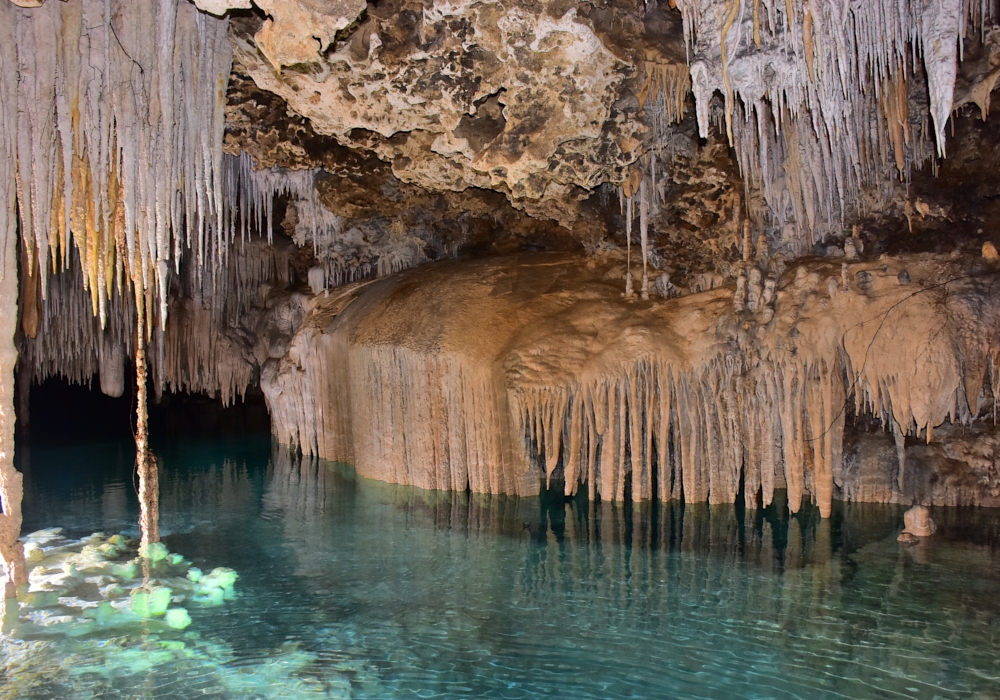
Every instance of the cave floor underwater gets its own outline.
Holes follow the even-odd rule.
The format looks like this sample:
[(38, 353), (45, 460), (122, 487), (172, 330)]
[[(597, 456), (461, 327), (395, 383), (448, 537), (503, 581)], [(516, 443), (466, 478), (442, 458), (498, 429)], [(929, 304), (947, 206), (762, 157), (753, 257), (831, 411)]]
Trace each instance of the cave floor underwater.
[[(421, 490), (363, 479), (350, 466), (291, 456), (264, 436), (225, 440), (178, 439), (155, 445), (161, 464), (161, 529), (164, 544), (196, 567), (230, 567), (238, 573), (235, 599), (218, 606), (190, 606), (191, 625), (180, 630), (151, 618), (116, 624), (110, 616), (66, 632), (88, 576), (84, 565), (57, 573), (78, 582), (72, 594), (40, 607), (2, 639), (0, 698), (328, 698), (846, 698), (1000, 698), (1000, 509), (933, 508), (938, 534), (913, 547), (897, 542), (904, 506), (834, 502), (832, 517), (823, 519), (812, 505), (791, 516), (780, 490), (770, 508), (653, 503), (620, 505), (565, 498), (557, 488), (530, 498)], [(32, 538), (47, 557), (99, 532), (136, 538), (138, 506), (132, 481), (133, 443), (84, 441), (18, 448), (25, 477), (25, 533), (59, 527)]]

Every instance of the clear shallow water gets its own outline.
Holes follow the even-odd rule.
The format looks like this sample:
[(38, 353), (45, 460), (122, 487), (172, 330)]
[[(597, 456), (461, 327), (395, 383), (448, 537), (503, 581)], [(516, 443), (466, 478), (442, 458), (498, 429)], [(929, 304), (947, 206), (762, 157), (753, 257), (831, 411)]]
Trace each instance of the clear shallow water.
[[(935, 509), (940, 534), (923, 546), (905, 547), (894, 540), (902, 525), (902, 509), (893, 506), (841, 505), (825, 523), (811, 510), (789, 519), (782, 505), (759, 514), (732, 507), (616, 507), (555, 499), (516, 499), (433, 493), (357, 479), (349, 469), (272, 454), (269, 441), (179, 442), (161, 446), (161, 526), (167, 546), (203, 568), (229, 566), (240, 572), (239, 599), (220, 608), (192, 610), (193, 625), (181, 634), (8, 643), (0, 697), (679, 698), (1000, 698), (1000, 511)], [(19, 451), (25, 478), (25, 532), (54, 525), (77, 537), (97, 531), (137, 533), (131, 445), (112, 443)]]

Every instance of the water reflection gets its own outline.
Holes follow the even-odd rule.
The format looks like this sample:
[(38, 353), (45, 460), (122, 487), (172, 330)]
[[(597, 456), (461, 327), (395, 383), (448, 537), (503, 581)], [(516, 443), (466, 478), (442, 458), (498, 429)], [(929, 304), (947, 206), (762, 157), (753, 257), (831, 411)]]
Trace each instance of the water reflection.
[[(426, 491), (359, 479), (350, 468), (297, 457), (267, 443), (179, 443), (160, 447), (163, 518), (167, 544), (202, 566), (228, 566), (240, 571), (240, 600), (193, 620), (204, 640), (224, 646), (231, 667), (253, 669), (293, 652), (301, 666), (289, 672), (338, 697), (766, 697), (966, 697), (1000, 690), (994, 662), (1000, 652), (1000, 512), (935, 508), (938, 535), (915, 548), (896, 543), (904, 508), (884, 505), (839, 504), (828, 521), (809, 508), (792, 517), (781, 502), (766, 510), (661, 503), (618, 506), (559, 497), (520, 498)], [(26, 511), (35, 528), (74, 522), (81, 530), (133, 528), (137, 511), (131, 477), (131, 453), (111, 449), (22, 455), (28, 457)], [(180, 680), (171, 689), (176, 693), (195, 692)]]
[[(808, 509), (790, 518), (781, 502), (762, 512), (726, 506), (668, 504), (619, 505), (558, 498), (528, 499), (426, 491), (358, 479), (348, 468), (297, 459), (280, 450), (273, 453), (264, 500), (267, 517), (281, 518), (301, 576), (323, 576), (337, 591), (345, 616), (379, 621), (379, 610), (393, 610), (391, 625), (373, 625), (363, 652), (378, 656), (386, 645), (397, 649), (390, 665), (399, 692), (434, 687), (447, 696), (456, 685), (477, 677), (476, 694), (529, 698), (510, 689), (546, 677), (564, 693), (588, 698), (659, 694), (755, 697), (898, 694), (906, 697), (957, 696), (997, 686), (993, 663), (1000, 648), (992, 625), (1000, 622), (1000, 568), (995, 536), (999, 513), (936, 509), (940, 535), (914, 548), (896, 543), (904, 508), (883, 505), (841, 504), (827, 521)], [(314, 526), (332, 519), (358, 527), (348, 548)], [(432, 651), (407, 643), (411, 633)]]

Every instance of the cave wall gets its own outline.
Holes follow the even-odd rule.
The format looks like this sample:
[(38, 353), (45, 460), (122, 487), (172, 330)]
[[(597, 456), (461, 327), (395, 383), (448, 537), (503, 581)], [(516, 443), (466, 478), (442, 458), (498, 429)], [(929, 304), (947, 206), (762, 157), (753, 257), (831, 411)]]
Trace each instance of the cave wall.
[[(713, 0), (484, 2), (209, 0), (171, 5), (137, 9), (126, 3), (22, 1), (0, 9), (11, 30), (2, 135), (11, 172), (4, 208), (20, 247), (21, 380), (60, 375), (120, 394), (137, 327), (147, 329), (154, 389), (208, 393), (228, 403), (260, 383), (279, 440), (387, 480), (488, 493), (534, 493), (546, 478), (609, 500), (648, 498), (756, 502), (784, 485), (797, 505), (806, 492), (828, 513), (830, 498), (988, 502), (992, 457), (956, 447), (949, 459), (967, 467), (961, 485), (916, 492), (901, 475), (907, 445), (950, 419), (965, 425), (983, 417), (993, 378), (996, 320), (989, 313), (997, 198), (990, 156), (1000, 141), (988, 101), (1000, 75), (996, 3), (787, 3)], [(872, 473), (840, 459), (844, 416), (868, 413), (895, 436), (896, 473), (889, 459)], [(546, 251), (568, 256), (552, 268), (512, 273), (489, 256)], [(396, 274), (434, 261), (444, 270)], [(931, 478), (916, 456), (912, 473)]]
[[(645, 301), (621, 297), (622, 261), (566, 255), (525, 256), (438, 265), (351, 287), (337, 295), (303, 298), (305, 312), (284, 356), (267, 361), (262, 369), (262, 384), (277, 439), (308, 454), (353, 463), (362, 475), (394, 483), (496, 494), (533, 494), (555, 476), (568, 496), (584, 490), (591, 498), (731, 503), (741, 494), (750, 508), (769, 505), (777, 488), (787, 488), (789, 508), (796, 513), (805, 494), (828, 516), (835, 495), (853, 500), (904, 501), (908, 493), (932, 502), (994, 503), (995, 484), (981, 464), (967, 471), (965, 487), (954, 483), (931, 493), (925, 468), (907, 467), (906, 432), (930, 440), (935, 427), (947, 422), (966, 424), (994, 407), (1000, 331), (995, 312), (997, 266), (979, 257), (909, 256), (850, 262), (812, 260), (775, 274), (763, 250), (746, 286)], [(842, 458), (847, 413), (872, 416), (896, 436), (895, 460), (876, 469), (889, 490), (869, 487)]]

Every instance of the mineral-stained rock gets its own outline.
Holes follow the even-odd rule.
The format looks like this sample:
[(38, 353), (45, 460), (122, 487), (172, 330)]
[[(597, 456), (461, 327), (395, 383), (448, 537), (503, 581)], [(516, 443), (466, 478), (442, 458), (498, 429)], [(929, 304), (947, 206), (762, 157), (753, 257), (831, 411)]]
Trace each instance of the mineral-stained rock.
[[(580, 205), (592, 215), (580, 219), (571, 231), (550, 220), (538, 220), (514, 208), (502, 193), (473, 187), (462, 192), (436, 191), (400, 180), (392, 173), (392, 166), (367, 150), (343, 146), (335, 138), (318, 134), (308, 120), (290, 111), (286, 102), (277, 95), (259, 89), (249, 78), (234, 72), (230, 80), (227, 108), (226, 151), (233, 155), (250, 154), (256, 168), (267, 169), (276, 167), (294, 170), (322, 168), (324, 172), (316, 181), (317, 199), (330, 212), (347, 220), (364, 233), (364, 244), (373, 244), (387, 234), (417, 239), (426, 259), (435, 260), (449, 250), (461, 253), (512, 253), (528, 246), (549, 250), (580, 250), (582, 245), (591, 245), (608, 234), (603, 221), (595, 215), (595, 203)], [(367, 245), (362, 257), (369, 259), (377, 257), (377, 245)]]
[(636, 159), (641, 125), (617, 106), (622, 82), (628, 78), (633, 66), (602, 43), (589, 20), (579, 15), (575, 6), (553, 0), (507, 4), (462, 0), (427, 7), (401, 1), (370, 9), (345, 41), (334, 43), (327, 17), (301, 18), (290, 34), (276, 39), (278, 21), (267, 20), (251, 38), (237, 30), (232, 35), (239, 66), (262, 88), (284, 97), (294, 111), (308, 118), (317, 132), (335, 137), (344, 144), (363, 145), (391, 164), (397, 178), (438, 190), (459, 190), (474, 187), (503, 190), (519, 206), (546, 208), (550, 216), (569, 224), (579, 214), (570, 204)]
[(850, 501), (911, 504), (915, 502), (935, 506), (969, 506), (1000, 507), (1000, 432), (988, 421), (966, 426), (945, 424), (934, 429), (932, 443), (920, 440), (907, 440), (905, 448), (906, 478), (902, 491), (898, 488), (897, 473), (899, 461), (892, 437), (886, 434), (854, 433), (848, 435), (842, 473), (837, 475), (837, 497)]
[(218, 16), (222, 16), (231, 9), (248, 9), (252, 7), (252, 0), (194, 0), (195, 5), (201, 10)]
[(920, 537), (928, 537), (932, 535), (936, 532), (937, 526), (931, 518), (927, 506), (917, 505), (908, 510), (904, 515), (904, 534), (910, 534)]
[(298, 0), (294, 2), (279, 0), (254, 0), (255, 4), (268, 14), (268, 18), (256, 35), (256, 46), (273, 67), (280, 72), (283, 67), (312, 63), (318, 60), (334, 41), (338, 33), (356, 22), (366, 8), (366, 0)]
[[(790, 509), (797, 511), (806, 492), (828, 516), (836, 484), (845, 483), (840, 467), (847, 399), (853, 398), (855, 409), (924, 436), (950, 417), (968, 422), (986, 406), (981, 392), (985, 364), (969, 365), (969, 358), (988, 357), (1000, 347), (993, 291), (975, 281), (988, 273), (979, 259), (920, 256), (849, 264), (850, 274), (867, 273), (868, 289), (828, 296), (824, 282), (839, 271), (840, 262), (814, 261), (790, 268), (777, 284), (773, 322), (761, 327), (732, 313), (732, 286), (677, 298), (642, 302), (622, 299), (620, 259), (542, 255), (434, 265), (308, 300), (305, 319), (282, 357), (266, 361), (260, 377), (278, 440), (329, 459), (354, 462), (362, 475), (397, 483), (489, 493), (535, 493), (543, 480), (563, 479), (567, 495), (582, 489), (602, 498), (733, 502), (742, 486), (748, 505), (768, 504), (776, 487), (787, 485)], [(922, 292), (899, 286), (897, 276), (904, 265)]]

